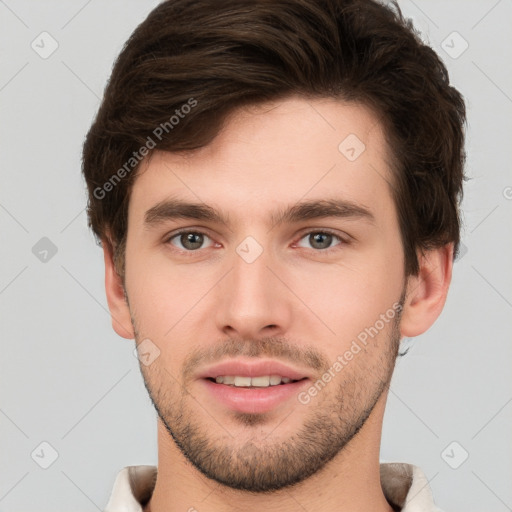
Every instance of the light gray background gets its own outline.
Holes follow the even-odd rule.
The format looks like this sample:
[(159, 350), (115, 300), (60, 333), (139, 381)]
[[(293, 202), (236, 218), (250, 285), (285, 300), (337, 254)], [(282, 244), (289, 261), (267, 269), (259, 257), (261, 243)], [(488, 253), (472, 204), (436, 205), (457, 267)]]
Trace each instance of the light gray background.
[[(131, 32), (158, 1), (96, 0), (41, 1), (0, 0), (0, 173), (1, 266), (0, 271), (1, 344), (0, 365), (1, 393), (0, 416), (1, 437), (0, 512), (37, 510), (41, 512), (70, 510), (95, 511), (105, 507), (117, 471), (125, 465), (156, 464), (156, 415), (147, 396), (133, 351), (134, 342), (119, 338), (111, 328), (104, 292), (102, 255), (86, 225), (85, 186), (80, 173), (81, 143), (96, 111), (114, 59)], [(511, 379), (512, 260), (511, 223), (512, 201), (511, 144), (512, 140), (511, 3), (507, 0), (451, 1), (401, 0), (401, 7), (447, 64), (453, 84), (466, 96), (469, 117), (467, 174), (472, 178), (465, 186), (463, 255), (455, 265), (452, 286), (443, 315), (427, 333), (407, 343), (413, 348), (397, 365), (384, 424), (381, 456), (384, 461), (404, 461), (420, 465), (428, 477), (438, 505), (446, 511), (512, 511), (512, 392)], [(45, 60), (31, 48), (31, 41), (48, 51), (52, 42), (39, 36), (45, 30), (58, 42), (58, 49)], [(56, 255), (41, 253), (37, 243), (45, 236), (57, 247)], [(39, 466), (52, 462), (52, 448), (40, 443), (48, 442), (59, 456), (46, 470)], [(470, 47), (456, 58), (466, 40)]]

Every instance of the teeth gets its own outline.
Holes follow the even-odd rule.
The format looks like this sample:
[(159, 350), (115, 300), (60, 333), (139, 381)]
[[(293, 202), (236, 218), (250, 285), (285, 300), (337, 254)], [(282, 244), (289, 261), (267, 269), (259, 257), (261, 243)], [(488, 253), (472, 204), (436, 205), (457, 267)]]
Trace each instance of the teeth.
[(237, 387), (244, 387), (251, 386), (251, 377), (249, 377), (235, 376), (234, 381), (234, 385)]
[(291, 379), (286, 377), (282, 377), (278, 375), (271, 375), (269, 376), (248, 377), (242, 376), (217, 376), (215, 380), (217, 383), (231, 385), (238, 387), (266, 387), (278, 385), (282, 383), (286, 384), (292, 381)]
[(258, 387), (268, 387), (270, 384), (270, 376), (264, 376), (260, 377), (253, 377), (251, 380), (251, 386)]

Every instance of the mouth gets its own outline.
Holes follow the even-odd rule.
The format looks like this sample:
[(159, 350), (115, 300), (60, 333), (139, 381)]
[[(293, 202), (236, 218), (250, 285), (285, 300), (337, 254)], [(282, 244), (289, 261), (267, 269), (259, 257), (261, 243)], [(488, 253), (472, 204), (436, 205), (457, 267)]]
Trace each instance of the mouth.
[(251, 377), (243, 376), (229, 376), (223, 375), (215, 378), (209, 377), (201, 379), (206, 393), (212, 400), (212, 404), (231, 411), (248, 414), (263, 414), (278, 410), (280, 406), (293, 407), (300, 392), (307, 386), (310, 379), (306, 377), (295, 379), (273, 375)]
[(301, 381), (307, 379), (307, 376), (300, 379), (291, 379), (291, 378), (278, 375), (266, 375), (250, 377), (246, 376), (221, 375), (214, 378), (209, 376), (205, 379), (217, 384), (221, 384), (232, 387), (241, 388), (265, 388), (277, 386), (281, 386)]
[(314, 376), (305, 368), (293, 367), (283, 361), (267, 359), (257, 359), (238, 358), (222, 361), (198, 373), (199, 381), (211, 399), (212, 405), (219, 406), (228, 410), (252, 414), (262, 414), (285, 406), (289, 407), (302, 389), (307, 386)]

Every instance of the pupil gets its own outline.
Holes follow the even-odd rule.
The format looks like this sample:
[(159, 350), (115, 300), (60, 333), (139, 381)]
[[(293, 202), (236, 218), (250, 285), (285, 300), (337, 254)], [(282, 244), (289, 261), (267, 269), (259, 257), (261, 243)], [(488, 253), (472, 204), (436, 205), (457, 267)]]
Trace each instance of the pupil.
[[(331, 235), (327, 233), (318, 233), (310, 235), (310, 242), (312, 246), (317, 248), (324, 249), (329, 247), (331, 243), (332, 239), (332, 235)], [(317, 242), (319, 242), (320, 247), (318, 246)]]

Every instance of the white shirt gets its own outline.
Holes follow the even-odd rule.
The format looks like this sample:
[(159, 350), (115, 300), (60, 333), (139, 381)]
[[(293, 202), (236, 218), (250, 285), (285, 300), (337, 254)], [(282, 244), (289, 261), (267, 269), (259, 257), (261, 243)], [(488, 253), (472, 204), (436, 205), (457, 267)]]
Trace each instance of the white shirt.
[[(402, 512), (443, 512), (434, 504), (427, 478), (419, 467), (403, 463), (380, 463), (381, 483), (384, 494), (389, 503)], [(143, 512), (143, 506), (149, 501), (155, 486), (157, 474), (157, 467), (146, 465), (124, 467), (117, 475), (109, 501), (103, 512)]]

